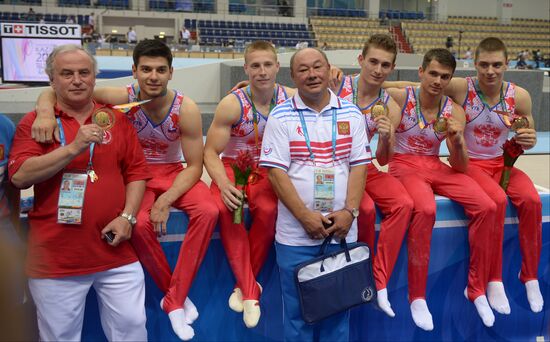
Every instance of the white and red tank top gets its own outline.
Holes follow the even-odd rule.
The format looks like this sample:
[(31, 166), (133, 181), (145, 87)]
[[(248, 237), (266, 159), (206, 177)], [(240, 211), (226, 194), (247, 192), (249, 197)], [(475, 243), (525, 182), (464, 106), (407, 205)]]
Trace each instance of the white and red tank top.
[[(260, 152), (262, 139), (269, 113), (262, 114), (258, 112), (254, 114), (257, 115), (258, 139), (258, 146), (256, 146), (256, 139), (254, 131), (254, 122), (253, 120), (254, 112), (248, 90), (248, 86), (247, 88), (238, 89), (232, 92), (238, 99), (241, 105), (241, 115), (239, 121), (231, 127), (230, 139), (222, 155), (222, 160), (234, 161), (240, 151), (249, 150), (254, 157), (255, 163), (259, 162)], [(288, 97), (283, 86), (276, 84), (274, 92), (275, 106), (285, 101)]]
[[(417, 100), (414, 87), (406, 87), (407, 99), (401, 114), (401, 121), (396, 130), (396, 136), (395, 153), (429, 156), (438, 156), (439, 152), (441, 141), (445, 139), (446, 133), (441, 134), (435, 131), (433, 127), (434, 122), (429, 122), (425, 124), (424, 129), (419, 126), (419, 120), (423, 120), (422, 114), (419, 107), (417, 111)], [(441, 109), (440, 117), (449, 118), (452, 113), (452, 100), (446, 96), (442, 99), (444, 103)]]
[(501, 92), (501, 100), (494, 106), (489, 108), (488, 104), (481, 99), (479, 92), (479, 88), (476, 84), (477, 80), (475, 78), (467, 77), (468, 93), (463, 105), (466, 115), (465, 140), (469, 157), (477, 159), (491, 159), (502, 155), (502, 146), (507, 139), (510, 128), (508, 123), (514, 119), (515, 105), (515, 85), (511, 83), (507, 83), (503, 88)]
[[(183, 161), (183, 155), (181, 147), (179, 119), (180, 109), (184, 97), (182, 93), (175, 91), (175, 97), (169, 110), (162, 122), (158, 124), (153, 123), (139, 106), (134, 107), (129, 110), (126, 115), (133, 125), (137, 132), (139, 140), (144, 152), (145, 157), (148, 163), (178, 163)], [(128, 101), (131, 102), (139, 101), (138, 95), (132, 85), (127, 85), (128, 97)]]
[(376, 124), (372, 118), (370, 110), (380, 99), (386, 106), (390, 97), (388, 93), (382, 88), (380, 90), (380, 96), (371, 103), (365, 107), (359, 107), (357, 99), (357, 86), (360, 75), (350, 75), (344, 77), (342, 84), (337, 94), (337, 96), (350, 102), (354, 103), (361, 111), (364, 115), (366, 122), (367, 133), (369, 142), (377, 131)]

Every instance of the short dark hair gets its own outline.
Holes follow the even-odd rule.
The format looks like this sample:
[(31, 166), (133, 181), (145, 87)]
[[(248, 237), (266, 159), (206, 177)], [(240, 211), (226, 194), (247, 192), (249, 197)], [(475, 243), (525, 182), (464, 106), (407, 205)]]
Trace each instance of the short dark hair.
[(392, 37), (386, 34), (374, 34), (365, 42), (362, 51), (362, 56), (365, 57), (370, 47), (379, 48), (387, 52), (394, 54), (393, 64), (395, 62), (397, 54), (397, 47), (395, 42)]
[(309, 48), (300, 49), (295, 52), (291, 57), (290, 62), (290, 67), (291, 77), (293, 74), (293, 69), (295, 57), (296, 55), (305, 50), (311, 49), (316, 51), (320, 53), (328, 65), (330, 65), (328, 58), (325, 52), (322, 50), (318, 48), (314, 47), (307, 47)]
[(432, 49), (427, 52), (426, 53), (423, 58), (422, 67), (425, 70), (431, 62), (432, 60), (436, 60), (439, 63), (443, 65), (451, 68), (454, 74), (456, 67), (456, 60), (454, 56), (447, 49), (441, 48), (435, 48), (437, 49)]
[(508, 54), (506, 46), (502, 40), (498, 38), (494, 37), (487, 37), (480, 42), (476, 49), (475, 54), (475, 60), (476, 62), (481, 52), (503, 52), (506, 60), (508, 60)]
[(133, 61), (135, 66), (138, 66), (139, 58), (143, 56), (152, 57), (163, 57), (167, 59), (169, 67), (173, 66), (172, 65), (173, 56), (169, 47), (164, 43), (160, 41), (155, 39), (156, 40), (144, 40), (138, 43), (135, 47), (133, 51)]

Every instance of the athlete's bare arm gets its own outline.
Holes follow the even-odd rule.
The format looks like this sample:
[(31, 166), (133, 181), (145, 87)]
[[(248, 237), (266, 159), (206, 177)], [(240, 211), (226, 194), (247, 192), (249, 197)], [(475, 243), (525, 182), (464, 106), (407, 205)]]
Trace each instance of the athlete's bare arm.
[(395, 128), (399, 125), (401, 118), (401, 106), (400, 108), (391, 96), (387, 104), (388, 112), (388, 116), (379, 116), (374, 119), (377, 125), (378, 135), (379, 133), (378, 143), (376, 153), (376, 159), (381, 166), (386, 165), (391, 159), (393, 157), (395, 141)]
[(202, 122), (200, 110), (193, 100), (188, 97), (184, 97), (180, 110), (179, 121), (179, 126), (181, 134), (180, 139), (182, 151), (187, 165), (185, 169), (178, 174), (170, 188), (157, 198), (151, 209), (150, 218), (156, 232), (166, 234), (166, 224), (169, 217), (170, 208), (173, 203), (199, 181), (202, 174), (203, 158), (203, 149)]
[(208, 131), (204, 153), (204, 164), (210, 176), (220, 189), (222, 200), (229, 210), (233, 211), (240, 205), (242, 196), (240, 191), (236, 188), (227, 175), (223, 164), (220, 158), (220, 154), (224, 151), (230, 139), (232, 125), (238, 122), (241, 114), (241, 106), (236, 96), (230, 93), (221, 100), (216, 109), (213, 121)]
[(464, 110), (459, 106), (453, 102), (452, 113), (451, 117), (447, 119), (447, 137), (446, 142), (450, 153), (449, 162), (454, 170), (461, 172), (466, 172), (468, 164), (468, 155), (464, 137), (464, 129), (466, 122)]
[[(453, 77), (446, 88), (444, 90), (444, 94), (452, 98), (455, 103), (462, 104), (466, 98), (468, 89), (466, 79), (458, 77)], [(401, 89), (410, 86), (416, 87), (421, 84), (417, 82), (405, 81), (385, 81), (381, 87), (389, 90), (389, 88), (397, 88)]]
[(396, 88), (388, 88), (389, 89), (385, 89), (397, 104), (400, 109), (405, 105), (407, 98), (407, 93), (406, 89)]
[[(52, 88), (42, 91), (37, 100), (36, 107), (37, 116), (32, 126), (31, 133), (34, 140), (40, 143), (52, 143), (54, 138), (59, 141), (59, 133), (56, 120), (55, 121), (54, 107), (56, 103), (56, 97), (55, 92)], [(116, 104), (121, 104), (126, 103), (128, 99), (128, 95), (125, 87), (105, 87), (103, 88), (95, 88), (93, 95), (96, 100), (101, 103)]]
[(523, 88), (517, 86), (515, 95), (516, 107), (516, 114), (520, 115), (527, 118), (529, 122), (529, 128), (522, 128), (517, 130), (515, 137), (516, 142), (521, 145), (525, 149), (529, 149), (533, 148), (536, 144), (537, 140), (534, 120), (532, 114), (532, 101), (529, 93)]

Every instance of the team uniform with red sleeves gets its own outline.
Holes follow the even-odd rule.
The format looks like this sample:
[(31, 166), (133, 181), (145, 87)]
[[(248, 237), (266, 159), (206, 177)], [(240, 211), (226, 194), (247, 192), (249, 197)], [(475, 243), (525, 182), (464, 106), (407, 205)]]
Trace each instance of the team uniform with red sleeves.
[[(262, 168), (257, 168), (253, 171), (253, 175), (245, 189), (250, 212), (253, 218), (250, 230), (248, 234), (243, 224), (233, 224), (233, 212), (228, 210), (222, 200), (220, 190), (215, 182), (211, 182), (211, 191), (220, 212), (220, 233), (222, 242), (237, 283), (242, 292), (243, 300), (258, 299), (260, 294), (256, 279), (267, 257), (274, 240), (277, 211), (277, 197), (272, 188), (267, 176), (267, 171)], [(254, 158), (254, 162), (257, 166), (261, 146), (256, 146), (256, 138), (254, 130), (253, 115), (254, 115), (250, 97), (246, 93), (246, 88), (233, 91), (241, 105), (241, 116), (239, 121), (231, 127), (231, 137), (222, 155), (222, 161), (229, 179), (234, 183), (234, 173), (231, 167), (240, 151), (249, 150)], [(258, 112), (257, 114), (258, 143), (261, 143), (268, 116)], [(288, 98), (284, 87), (276, 84), (274, 94), (275, 104), (282, 103)]]
[(522, 282), (538, 279), (537, 274), (542, 245), (542, 206), (540, 198), (532, 182), (526, 174), (513, 166), (511, 173), (509, 186), (506, 192), (499, 186), (499, 182), (503, 166), (502, 146), (507, 139), (510, 128), (501, 114), (495, 111), (504, 111), (513, 114), (515, 110), (515, 84), (507, 83), (503, 92), (503, 100), (491, 108), (487, 108), (476, 90), (476, 79), (467, 77), (468, 94), (463, 105), (466, 113), (467, 123), (465, 130), (465, 137), (470, 159), (468, 175), (473, 178), (497, 205), (492, 244), (491, 268), (489, 281), (502, 281), (502, 248), (507, 200), (506, 193), (518, 211), (519, 223), (519, 237), (522, 260), (520, 278)]
[[(29, 228), (26, 266), (31, 292), (37, 305), (38, 320), (41, 340), (62, 339), (80, 339), (85, 299), (90, 287), (94, 286), (101, 304), (100, 311), (105, 332), (109, 340), (140, 340), (147, 337), (145, 326), (144, 291), (143, 272), (130, 242), (123, 241), (115, 248), (101, 239), (101, 230), (121, 213), (124, 208), (126, 199), (126, 183), (150, 179), (142, 150), (130, 124), (121, 113), (115, 111), (115, 125), (105, 133), (103, 144), (95, 144), (92, 161), (94, 170), (99, 178), (93, 183), (87, 180), (83, 202), (81, 224), (58, 224), (58, 204), (62, 179), (65, 172), (85, 172), (90, 158), (90, 150), (86, 149), (61, 170), (47, 180), (34, 184), (34, 207), (29, 213)], [(17, 128), (9, 163), (9, 174), (12, 178), (27, 159), (45, 155), (61, 147), (59, 143), (41, 144), (34, 141), (31, 136), (31, 127), (36, 117), (36, 112), (30, 112), (22, 119)], [(80, 127), (80, 122), (56, 108), (55, 115), (60, 120), (66, 145), (74, 140)], [(89, 117), (84, 124), (92, 124)], [(95, 109), (99, 109), (101, 105), (95, 104)], [(74, 282), (80, 285), (69, 286)], [(120, 284), (115, 288), (112, 283)]]
[[(180, 138), (181, 134), (179, 125), (180, 109), (183, 99), (183, 94), (177, 92), (166, 118), (157, 126), (151, 121), (140, 107), (135, 107), (126, 114), (136, 130), (153, 178), (147, 182), (147, 186), (143, 198), (131, 241), (142, 263), (157, 285), (165, 295), (163, 306), (167, 313), (182, 307), (190, 289), (192, 283), (207, 250), (218, 216), (218, 210), (212, 201), (204, 200), (210, 197), (207, 185), (200, 180), (174, 202), (171, 207), (184, 211), (189, 217), (188, 229), (181, 247), (176, 265), (172, 273), (150, 218), (151, 209), (156, 199), (170, 188), (178, 175), (184, 168), (182, 164), (183, 157)], [(139, 101), (133, 86), (127, 86), (129, 102)]]
[[(489, 271), (489, 251), (486, 247), (486, 241), (489, 241), (495, 213), (495, 206), (492, 200), (465, 174), (457, 172), (439, 160), (439, 149), (441, 141), (445, 139), (445, 134), (440, 134), (433, 130), (433, 123), (429, 123), (422, 129), (418, 123), (424, 121), (419, 107), (417, 112), (417, 100), (414, 88), (407, 86), (407, 100), (402, 111), (401, 123), (396, 130), (396, 138), (395, 155), (390, 163), (389, 172), (400, 180), (415, 202), (407, 239), (408, 256), (409, 302), (425, 298), (432, 230), (435, 221), (436, 207), (434, 193), (448, 197), (462, 205), (470, 221), (468, 228), (468, 235), (470, 247), (470, 262), (468, 276), (468, 298), (473, 301), (479, 296), (485, 295)], [(440, 113), (444, 118), (452, 115), (452, 101), (446, 96)]]
[[(374, 252), (375, 238), (375, 219), (376, 213), (374, 204), (378, 205), (384, 216), (380, 226), (380, 231), (373, 266), (373, 271), (378, 290), (385, 288), (393, 270), (406, 231), (409, 224), (413, 206), (412, 200), (403, 186), (396, 178), (384, 172), (379, 171), (373, 163), (369, 163), (367, 173), (365, 192), (359, 207), (360, 213), (358, 219), (358, 240), (367, 243)], [(359, 75), (345, 76), (338, 94), (340, 98), (353, 102)], [(364, 113), (369, 143), (377, 130), (376, 125), (371, 116), (370, 110), (380, 98), (365, 107), (359, 109)], [(382, 100), (386, 105), (390, 97), (388, 93), (383, 91)]]

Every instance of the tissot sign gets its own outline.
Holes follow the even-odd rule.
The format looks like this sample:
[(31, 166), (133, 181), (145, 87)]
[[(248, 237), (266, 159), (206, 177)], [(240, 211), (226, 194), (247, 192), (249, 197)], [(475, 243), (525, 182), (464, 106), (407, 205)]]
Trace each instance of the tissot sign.
[(80, 25), (72, 24), (50, 24), (28, 23), (1, 23), (1, 36), (6, 37), (19, 37), (17, 38), (25, 37), (48, 38), (65, 38), (69, 39), (73, 38), (81, 38), (81, 29)]

